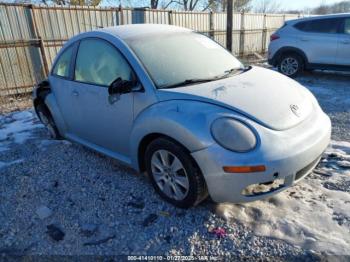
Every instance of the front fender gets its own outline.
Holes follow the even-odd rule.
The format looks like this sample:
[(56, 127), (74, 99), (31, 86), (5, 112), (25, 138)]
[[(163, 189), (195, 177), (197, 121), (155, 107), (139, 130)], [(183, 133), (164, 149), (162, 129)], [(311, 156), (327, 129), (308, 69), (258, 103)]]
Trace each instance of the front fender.
[(217, 106), (206, 103), (194, 101), (173, 100), (171, 101), (166, 101), (155, 104), (141, 112), (134, 121), (134, 123), (130, 138), (130, 151), (132, 165), (135, 169), (140, 170), (138, 159), (138, 154), (139, 146), (143, 138), (151, 134), (160, 134), (165, 135), (179, 142), (191, 152), (199, 151), (210, 146), (215, 142), (212, 137), (210, 131), (210, 126), (212, 122), (223, 109)]

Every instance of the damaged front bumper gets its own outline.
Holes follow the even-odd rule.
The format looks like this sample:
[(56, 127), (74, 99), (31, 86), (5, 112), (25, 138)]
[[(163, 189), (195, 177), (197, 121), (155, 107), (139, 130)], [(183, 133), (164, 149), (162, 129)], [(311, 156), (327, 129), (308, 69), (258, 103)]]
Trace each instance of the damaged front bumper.
[[(297, 126), (288, 130), (280, 131), (271, 130), (254, 123), (250, 123), (258, 131), (261, 142), (259, 146), (251, 152), (247, 153), (238, 153), (232, 152), (223, 148), (218, 144), (214, 144), (205, 149), (192, 153), (193, 158), (195, 159), (200, 167), (206, 181), (211, 198), (216, 202), (232, 202), (237, 203), (244, 202), (248, 202), (261, 199), (271, 196), (288, 188), (309, 174), (317, 166), (322, 154), (327, 147), (330, 141), (331, 129), (331, 123), (329, 117), (320, 110), (318, 110), (311, 118), (307, 119)], [(257, 166), (263, 164), (266, 168), (264, 172), (243, 173), (226, 173), (223, 169), (224, 166)]]

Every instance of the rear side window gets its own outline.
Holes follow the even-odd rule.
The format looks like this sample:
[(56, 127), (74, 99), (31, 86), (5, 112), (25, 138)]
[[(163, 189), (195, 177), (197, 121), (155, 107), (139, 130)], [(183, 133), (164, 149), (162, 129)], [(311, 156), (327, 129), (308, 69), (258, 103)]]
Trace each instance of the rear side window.
[(348, 19), (345, 19), (344, 28), (344, 33), (350, 35), (350, 18), (346, 18)]
[(341, 19), (319, 19), (321, 20), (316, 20), (301, 22), (295, 25), (296, 28), (300, 30), (305, 32), (316, 33), (322, 33), (335, 34), (339, 32), (339, 28), (341, 23)]
[(70, 46), (64, 51), (58, 59), (53, 69), (53, 75), (57, 75), (58, 76), (67, 78), (69, 77), (70, 67), (73, 50), (73, 46)]

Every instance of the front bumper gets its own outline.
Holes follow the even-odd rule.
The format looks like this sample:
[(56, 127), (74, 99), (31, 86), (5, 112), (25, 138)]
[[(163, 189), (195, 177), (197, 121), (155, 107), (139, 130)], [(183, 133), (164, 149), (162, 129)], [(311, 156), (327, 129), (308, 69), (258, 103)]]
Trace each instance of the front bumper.
[[(260, 143), (254, 151), (247, 153), (238, 153), (232, 152), (223, 148), (218, 144), (214, 144), (205, 149), (192, 153), (192, 155), (200, 167), (206, 181), (211, 198), (216, 202), (232, 202), (236, 203), (253, 201), (268, 197), (286, 189), (302, 179), (312, 171), (318, 163), (323, 152), (327, 147), (330, 141), (331, 131), (331, 121), (319, 108), (311, 117), (295, 127), (284, 131), (274, 131), (261, 126), (253, 122), (248, 123), (256, 129), (260, 137)], [(255, 173), (224, 173), (223, 166), (256, 166), (258, 165), (266, 165), (266, 171)], [(276, 180), (283, 181), (278, 187), (271, 187), (271, 190), (262, 193), (249, 195), (245, 194), (247, 188), (253, 185), (258, 184), (268, 183)]]

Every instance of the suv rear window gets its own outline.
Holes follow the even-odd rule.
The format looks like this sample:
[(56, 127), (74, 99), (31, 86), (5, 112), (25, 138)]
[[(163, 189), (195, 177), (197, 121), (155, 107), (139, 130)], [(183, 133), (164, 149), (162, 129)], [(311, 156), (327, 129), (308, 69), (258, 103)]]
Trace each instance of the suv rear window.
[(345, 34), (349, 34), (350, 36), (350, 18), (346, 18), (348, 19), (345, 19), (344, 26), (344, 32)]
[(308, 21), (300, 22), (294, 26), (298, 29), (305, 32), (320, 33), (327, 33), (334, 34), (339, 32), (339, 28), (341, 23), (341, 19), (336, 19), (332, 18), (334, 19), (321, 19)]

